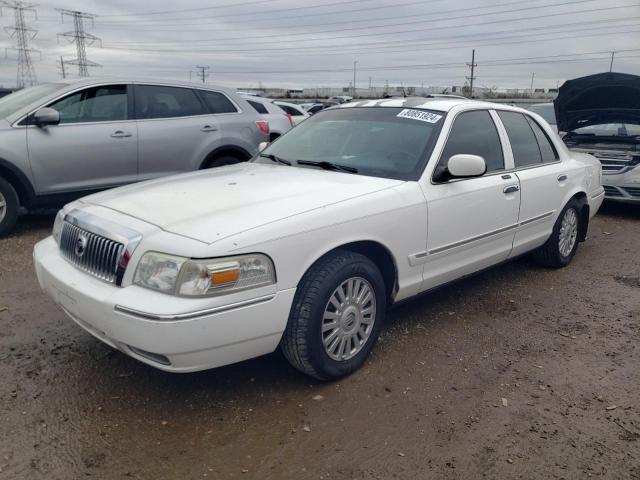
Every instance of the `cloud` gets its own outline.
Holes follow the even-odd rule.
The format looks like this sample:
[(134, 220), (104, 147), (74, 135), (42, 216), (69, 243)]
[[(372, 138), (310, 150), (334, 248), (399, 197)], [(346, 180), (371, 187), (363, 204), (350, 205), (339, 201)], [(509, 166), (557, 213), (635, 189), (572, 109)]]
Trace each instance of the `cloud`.
[[(309, 0), (305, 2), (289, 0), (240, 0), (212, 6), (210, 2), (154, 0), (124, 1), (68, 0), (56, 6), (97, 13), (94, 25), (87, 21), (86, 30), (102, 39), (102, 47), (96, 44), (87, 47), (87, 57), (103, 66), (91, 69), (91, 75), (143, 76), (187, 80), (194, 65), (210, 65), (209, 82), (234, 87), (268, 86), (297, 87), (348, 86), (353, 78), (353, 62), (357, 60), (357, 86), (381, 85), (462, 85), (468, 75), (472, 47), (476, 49), (476, 85), (528, 88), (535, 71), (534, 87), (550, 88), (570, 78), (608, 70), (611, 51), (617, 51), (613, 70), (639, 74), (640, 64), (640, 6), (632, 0), (486, 0), (482, 1), (442, 0), (344, 0)], [(75, 46), (56, 34), (73, 29), (68, 16), (62, 24), (60, 14), (50, 5), (39, 5), (37, 20), (26, 13), (28, 25), (40, 31), (31, 46), (41, 51), (43, 57), (32, 55), (39, 82), (57, 80), (59, 56), (68, 60), (76, 57)], [(0, 62), (0, 85), (13, 86), (16, 80), (15, 51), (8, 51), (8, 57)], [(2, 26), (11, 26), (14, 13), (3, 7)], [(0, 39), (1, 48), (11, 47), (14, 41), (5, 34)], [(67, 65), (68, 74), (77, 75), (77, 67)]]

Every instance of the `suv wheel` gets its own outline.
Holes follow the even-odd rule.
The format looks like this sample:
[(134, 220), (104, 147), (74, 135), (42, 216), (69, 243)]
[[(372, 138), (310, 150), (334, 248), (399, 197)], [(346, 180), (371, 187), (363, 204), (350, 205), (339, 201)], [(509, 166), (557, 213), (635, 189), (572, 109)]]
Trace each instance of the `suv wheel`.
[(0, 178), (0, 236), (3, 236), (9, 233), (14, 226), (18, 217), (19, 203), (19, 199), (15, 190), (11, 184), (2, 178)]
[(377, 339), (385, 316), (386, 306), (385, 290), (383, 277), (374, 263), (362, 254), (346, 251), (336, 251), (317, 262), (304, 276), (299, 285), (294, 300), (287, 327), (281, 342), (283, 353), (293, 366), (304, 373), (321, 380), (328, 380), (340, 378), (356, 370), (365, 362)]
[(242, 160), (237, 157), (230, 155), (224, 155), (216, 157), (211, 160), (206, 164), (205, 168), (214, 168), (226, 165), (236, 164), (241, 162)]
[(542, 265), (549, 267), (560, 268), (569, 264), (575, 255), (578, 246), (581, 227), (581, 219), (580, 210), (581, 206), (577, 200), (573, 199), (564, 207), (555, 224), (551, 235), (545, 244), (533, 253), (535, 257)]

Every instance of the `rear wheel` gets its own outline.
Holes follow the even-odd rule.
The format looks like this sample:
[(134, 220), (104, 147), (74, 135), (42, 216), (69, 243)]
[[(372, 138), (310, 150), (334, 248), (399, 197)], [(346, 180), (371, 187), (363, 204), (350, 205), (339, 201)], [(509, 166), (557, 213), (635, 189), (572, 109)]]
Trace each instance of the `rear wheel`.
[(11, 184), (2, 178), (0, 178), (0, 237), (9, 233), (14, 226), (17, 220), (19, 208), (19, 199), (15, 190)]
[(293, 366), (304, 373), (321, 380), (328, 380), (340, 378), (358, 369), (365, 361), (376, 341), (385, 316), (386, 304), (384, 280), (376, 265), (363, 255), (347, 251), (336, 251), (321, 259), (306, 273), (298, 286), (288, 324), (281, 342), (282, 351)]
[(535, 257), (543, 266), (555, 268), (560, 268), (569, 264), (575, 255), (578, 246), (581, 227), (580, 203), (573, 198), (565, 207), (559, 216), (555, 224), (551, 235), (545, 244), (533, 253)]

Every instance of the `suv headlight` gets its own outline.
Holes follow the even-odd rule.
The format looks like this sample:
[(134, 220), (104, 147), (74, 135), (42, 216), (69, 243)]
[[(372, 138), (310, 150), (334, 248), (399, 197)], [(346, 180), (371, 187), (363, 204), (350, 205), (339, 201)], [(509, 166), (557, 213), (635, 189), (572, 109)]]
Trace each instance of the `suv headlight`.
[(61, 238), (65, 214), (64, 214), (63, 210), (59, 210), (56, 216), (53, 227), (52, 231), (52, 235), (54, 239), (59, 246)]
[(170, 294), (188, 297), (198, 297), (219, 295), (272, 284), (276, 282), (274, 264), (265, 254), (250, 254), (210, 259), (192, 259), (154, 252), (146, 252), (138, 264), (134, 277), (133, 284)]

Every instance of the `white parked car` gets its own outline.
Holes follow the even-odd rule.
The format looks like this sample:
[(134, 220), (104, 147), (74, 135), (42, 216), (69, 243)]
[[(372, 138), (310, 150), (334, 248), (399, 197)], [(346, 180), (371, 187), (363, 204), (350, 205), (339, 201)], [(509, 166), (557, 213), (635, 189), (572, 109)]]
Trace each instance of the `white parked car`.
[(57, 214), (52, 236), (35, 245), (34, 257), (39, 284), (80, 326), (104, 342), (145, 363), (167, 371), (188, 372), (221, 366), (274, 351), (279, 345), (295, 368), (319, 379), (336, 379), (360, 367), (376, 342), (389, 305), (533, 250), (542, 264), (557, 268), (569, 264), (604, 196), (598, 160), (588, 154), (570, 153), (542, 118), (518, 108), (464, 100), (409, 98), (350, 103), (318, 113), (265, 149), (250, 162), (146, 182), (96, 194), (70, 204)]
[(269, 140), (272, 141), (285, 133), (295, 125), (291, 115), (275, 104), (272, 99), (242, 94), (240, 96), (244, 98), (249, 105), (251, 105), (262, 118), (268, 122), (269, 128)]
[(298, 124), (311, 116), (300, 105), (281, 101), (274, 101), (273, 103), (277, 105), (288, 114), (289, 114), (294, 126)]

